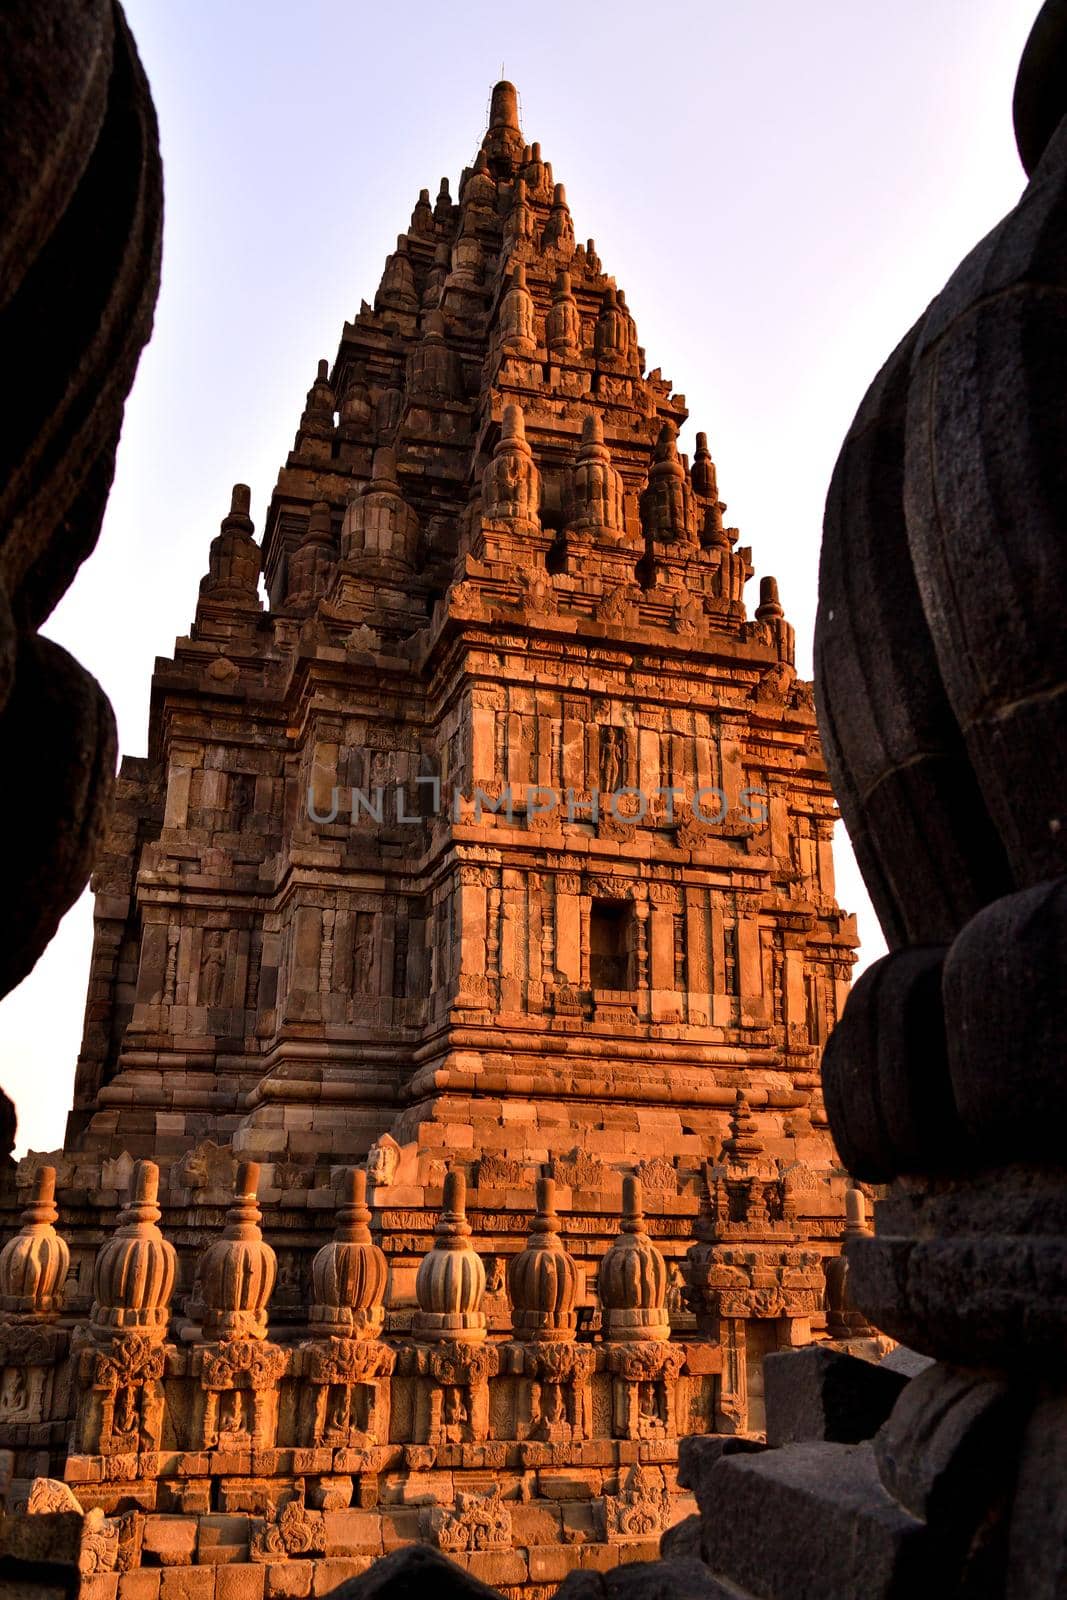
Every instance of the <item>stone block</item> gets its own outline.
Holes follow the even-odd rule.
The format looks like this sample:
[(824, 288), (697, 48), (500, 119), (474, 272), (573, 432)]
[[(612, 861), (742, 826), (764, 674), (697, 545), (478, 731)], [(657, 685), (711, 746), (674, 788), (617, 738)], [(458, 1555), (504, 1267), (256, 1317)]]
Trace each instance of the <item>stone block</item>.
[(471, 1573), (449, 1560), (438, 1550), (422, 1544), (408, 1544), (372, 1565), (366, 1572), (345, 1582), (328, 1600), (410, 1600), (416, 1596), (436, 1600), (500, 1600), (499, 1593)]
[(82, 1578), (79, 1590), (79, 1600), (117, 1600), (118, 1590), (118, 1575), (114, 1573), (91, 1574)]
[(118, 1600), (158, 1600), (161, 1580), (161, 1574), (159, 1570), (141, 1568), (136, 1570), (121, 1574), (119, 1578)]
[(216, 1600), (216, 1570), (214, 1566), (202, 1567), (167, 1567), (161, 1572), (160, 1600)]
[(314, 1560), (313, 1565), (312, 1596), (325, 1597), (332, 1595), (335, 1589), (349, 1580), (366, 1572), (378, 1557), (369, 1555), (360, 1557), (330, 1557)]
[(845, 1600), (900, 1600), (907, 1596), (937, 1592), (938, 1577), (924, 1527), (893, 1499), (880, 1482), (870, 1444), (797, 1443), (755, 1454), (726, 1454), (709, 1474), (714, 1504), (704, 1519), (704, 1545), (707, 1563), (715, 1574), (744, 1590), (779, 1600)]
[(528, 1577), (528, 1565), (523, 1550), (499, 1550), (475, 1551), (463, 1558), (463, 1563), (471, 1576), (488, 1585), (499, 1587), (506, 1585), (511, 1586), (524, 1584)]
[(556, 1544), (529, 1547), (527, 1551), (530, 1583), (560, 1583), (572, 1571), (580, 1566), (580, 1551), (578, 1546)]
[(189, 1565), (193, 1563), (197, 1539), (197, 1518), (188, 1516), (151, 1515), (145, 1517), (142, 1547), (144, 1553), (149, 1554), (163, 1567)]
[(244, 1562), (248, 1560), (249, 1524), (248, 1518), (238, 1515), (212, 1514), (199, 1519), (196, 1548), (196, 1561), (201, 1564), (213, 1562), (218, 1563)]
[(904, 1375), (836, 1350), (813, 1345), (802, 1350), (770, 1353), (764, 1360), (764, 1380), (768, 1445), (773, 1446), (816, 1439), (853, 1444), (872, 1437), (887, 1418), (908, 1380)]
[(267, 1566), (265, 1586), (265, 1600), (307, 1600), (311, 1593), (313, 1566), (312, 1561), (305, 1559), (272, 1563)]
[(263, 1600), (265, 1587), (266, 1567), (258, 1564), (222, 1566), (217, 1570), (215, 1600)]
[(353, 1509), (325, 1512), (323, 1521), (326, 1556), (348, 1556), (353, 1554), (378, 1553), (382, 1550), (382, 1518), (372, 1512)]

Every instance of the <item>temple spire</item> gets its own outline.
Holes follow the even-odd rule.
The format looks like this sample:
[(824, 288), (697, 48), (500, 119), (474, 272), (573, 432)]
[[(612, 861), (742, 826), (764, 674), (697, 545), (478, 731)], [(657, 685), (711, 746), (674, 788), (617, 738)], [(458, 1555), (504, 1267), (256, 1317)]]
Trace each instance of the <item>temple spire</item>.
[(494, 176), (510, 179), (522, 162), (525, 147), (519, 121), (518, 96), (515, 86), (505, 79), (496, 84), (492, 92), (488, 130), (483, 141), (482, 147)]

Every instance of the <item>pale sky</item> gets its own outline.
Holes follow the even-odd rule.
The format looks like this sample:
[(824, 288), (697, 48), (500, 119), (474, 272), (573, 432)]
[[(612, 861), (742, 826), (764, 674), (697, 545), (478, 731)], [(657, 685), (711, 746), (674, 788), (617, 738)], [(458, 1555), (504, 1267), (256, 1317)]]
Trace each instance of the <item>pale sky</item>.
[[(453, 192), (484, 131), (491, 84), (504, 73), (520, 88), (523, 127), (565, 184), (579, 239), (594, 236), (605, 267), (626, 290), (648, 358), (686, 394), (692, 416), (681, 445), (707, 430), (731, 524), (753, 549), (757, 575), (775, 574), (797, 635), (799, 670), (809, 675), (822, 505), (839, 444), (874, 372), (961, 258), (1016, 200), (1023, 184), (1009, 117), (1015, 70), (1038, 0), (703, 0), (699, 3), (516, 6), (410, 1), (396, 8), (330, 0), (259, 4), (204, 0), (127, 0), (126, 8), (150, 80), (161, 125), (166, 205), (162, 296), (127, 411), (115, 484), (98, 548), (45, 628), (100, 679), (116, 710), (123, 752), (145, 753), (150, 670), (189, 626), (209, 547), (235, 480), (249, 482), (258, 530), (319, 356), (334, 356), (344, 318), (373, 296), (384, 262), (420, 191), (449, 175)], [(91, 905), (85, 895), (29, 978), (0, 1005), (0, 1081), (19, 1107), (18, 1151), (60, 1144), (79, 1045), (91, 938)], [(859, 914), (864, 962), (882, 952), (880, 935), (839, 827), (838, 899)]]

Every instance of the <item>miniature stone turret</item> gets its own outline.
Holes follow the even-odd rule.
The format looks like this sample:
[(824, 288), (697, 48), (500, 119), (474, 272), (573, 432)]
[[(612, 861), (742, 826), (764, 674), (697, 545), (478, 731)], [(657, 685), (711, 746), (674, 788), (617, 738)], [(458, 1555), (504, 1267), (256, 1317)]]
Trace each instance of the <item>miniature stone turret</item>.
[(474, 167), (470, 170), (462, 187), (460, 197), (461, 204), (466, 211), (481, 210), (491, 213), (495, 211), (497, 195), (496, 183), (490, 173), (488, 159), (483, 149), (477, 156)]
[(576, 300), (571, 287), (571, 274), (562, 270), (555, 279), (552, 303), (546, 317), (546, 340), (551, 355), (561, 359), (576, 359), (581, 354), (581, 321)]
[(200, 598), (233, 607), (261, 609), (257, 591), (261, 557), (260, 550), (253, 537), (253, 524), (249, 514), (251, 491), (247, 485), (235, 484), (232, 491), (230, 511), (221, 524), (220, 531), (211, 544), (209, 558), (209, 571), (200, 584)]
[(395, 451), (388, 446), (375, 451), (371, 477), (349, 504), (342, 527), (342, 559), (363, 565), (370, 560), (405, 572), (413, 570), (416, 562), (419, 531), (418, 517), (404, 499), (398, 482)]
[(137, 1330), (155, 1344), (164, 1340), (170, 1315), (170, 1301), (176, 1275), (176, 1251), (162, 1234), (158, 1225), (161, 1214), (158, 1204), (159, 1168), (153, 1161), (141, 1160), (134, 1165), (130, 1200), (119, 1216), (114, 1235), (99, 1249), (94, 1268), (94, 1299), (89, 1322), (96, 1338), (104, 1341), (118, 1334)]
[(536, 1215), (526, 1246), (510, 1263), (508, 1270), (508, 1287), (513, 1309), (513, 1329), (516, 1340), (562, 1341), (574, 1338), (577, 1321), (575, 1303), (581, 1287), (581, 1272), (563, 1245), (559, 1232), (559, 1219), (555, 1211), (555, 1181), (548, 1177), (540, 1177), (536, 1185)]
[(434, 207), (434, 223), (446, 225), (452, 221), (452, 202), (448, 177), (442, 177)]
[(765, 1147), (761, 1138), (747, 1098), (743, 1090), (738, 1089), (729, 1124), (729, 1135), (723, 1143), (720, 1160), (723, 1166), (733, 1172), (744, 1174), (755, 1171), (761, 1159), (765, 1154)]
[(523, 175), (530, 198), (536, 200), (547, 200), (551, 195), (552, 190), (551, 185), (550, 168), (542, 160), (540, 143), (535, 141), (530, 148), (528, 160), (524, 164)]
[(795, 629), (786, 621), (779, 597), (777, 580), (773, 577), (767, 577), (760, 580), (760, 602), (755, 613), (756, 619), (768, 625), (774, 637), (780, 660), (791, 665), (795, 655)]
[(444, 286), (450, 274), (452, 261), (452, 252), (448, 242), (442, 241), (436, 247), (433, 260), (425, 281), (421, 305), (428, 310), (434, 309), (439, 306)]
[(606, 290), (597, 321), (594, 338), (594, 348), (598, 365), (609, 370), (625, 370), (628, 364), (630, 345), (629, 321), (626, 312), (619, 306), (616, 290), (609, 286)]
[(302, 437), (332, 438), (335, 427), (336, 398), (328, 379), (329, 363), (325, 358), (318, 361), (317, 376), (308, 392), (305, 408), (301, 416), (298, 435), (298, 449)]
[(339, 432), (341, 438), (346, 440), (365, 437), (373, 418), (373, 409), (364, 364), (360, 361), (352, 369), (347, 379), (340, 411)]
[(575, 234), (563, 184), (556, 184), (554, 188), (552, 208), (542, 236), (542, 249), (555, 251), (563, 256), (568, 257), (573, 254), (575, 245)]
[(461, 233), (453, 248), (451, 258), (451, 271), (444, 287), (468, 290), (476, 288), (481, 284), (484, 270), (484, 251), (474, 232)]
[(610, 452), (604, 442), (603, 421), (597, 413), (584, 418), (581, 444), (577, 454), (573, 482), (574, 513), (571, 526), (599, 533), (620, 534), (624, 529), (622, 477), (612, 466)]
[(536, 214), (528, 202), (526, 182), (521, 177), (515, 181), (511, 205), (505, 222), (504, 233), (505, 248), (509, 254), (524, 251), (533, 244), (536, 232)]
[(421, 340), (412, 352), (409, 369), (409, 388), (412, 395), (422, 398), (457, 399), (462, 395), (462, 367), (459, 357), (446, 343), (444, 318), (440, 310), (433, 308), (424, 315)]
[(264, 1241), (260, 1230), (261, 1212), (256, 1199), (260, 1170), (258, 1162), (243, 1162), (239, 1168), (234, 1197), (222, 1235), (204, 1251), (200, 1265), (201, 1295), (204, 1307), (203, 1332), (206, 1339), (227, 1340), (239, 1338), (265, 1339), (267, 1331), (267, 1306), (275, 1281), (277, 1267), (274, 1250)]
[(399, 235), (396, 251), (388, 258), (375, 300), (375, 309), (391, 309), (403, 311), (417, 310), (418, 302), (409, 243), (406, 235)]
[(338, 1213), (338, 1224), (333, 1239), (318, 1251), (311, 1268), (313, 1298), (309, 1318), (309, 1332), (320, 1337), (375, 1338), (384, 1324), (384, 1298), (389, 1269), (383, 1252), (373, 1243), (369, 1227), (371, 1214), (366, 1204), (366, 1172), (356, 1167), (346, 1172), (346, 1198)]
[(295, 606), (311, 606), (327, 588), (337, 560), (337, 548), (333, 538), (331, 511), (328, 502), (318, 501), (312, 505), (305, 533), (299, 545), (290, 558), (288, 573), (287, 604)]
[(501, 301), (499, 319), (501, 338), (506, 349), (517, 354), (532, 355), (536, 348), (534, 310), (533, 300), (526, 283), (525, 268), (521, 261), (513, 268), (510, 287)]
[(486, 517), (526, 524), (536, 529), (538, 524), (539, 475), (526, 437), (522, 410), (517, 404), (510, 404), (504, 407), (500, 438), (491, 461), (483, 476), (483, 500)]
[(729, 548), (730, 540), (723, 527), (723, 515), (727, 506), (719, 499), (716, 467), (709, 451), (706, 432), (698, 432), (696, 436), (696, 448), (691, 473), (690, 483), (702, 517), (702, 523), (698, 523), (701, 543), (708, 547)]
[(673, 423), (666, 422), (661, 429), (647, 485), (641, 497), (641, 514), (646, 533), (654, 540), (668, 541), (685, 540), (688, 535), (688, 495), (684, 468), (678, 456), (677, 445), (677, 431)]
[(18, 1233), (8, 1241), (0, 1254), (0, 1316), (7, 1321), (39, 1321), (53, 1318), (61, 1309), (63, 1288), (70, 1261), (69, 1247), (55, 1229), (58, 1213), (54, 1201), (56, 1175), (53, 1166), (43, 1166), (37, 1169), (31, 1202), (22, 1213), (22, 1225)]
[(605, 1313), (605, 1337), (614, 1340), (665, 1340), (669, 1338), (670, 1328), (666, 1304), (668, 1277), (665, 1259), (650, 1239), (644, 1224), (641, 1181), (636, 1177), (628, 1174), (623, 1180), (623, 1211), (620, 1233), (600, 1264), (598, 1279), (599, 1298)]
[(435, 1243), (420, 1264), (416, 1280), (417, 1311), (412, 1322), (413, 1335), (424, 1340), (448, 1340), (463, 1343), (482, 1342), (486, 1337), (486, 1318), (482, 1306), (486, 1280), (484, 1265), (470, 1243), (471, 1230), (465, 1215), (465, 1177), (459, 1172), (450, 1169), (445, 1178), (442, 1210), (435, 1231)]
[(429, 199), (429, 189), (420, 189), (419, 197), (412, 214), (409, 232), (419, 237), (433, 237), (435, 231), (434, 214)]

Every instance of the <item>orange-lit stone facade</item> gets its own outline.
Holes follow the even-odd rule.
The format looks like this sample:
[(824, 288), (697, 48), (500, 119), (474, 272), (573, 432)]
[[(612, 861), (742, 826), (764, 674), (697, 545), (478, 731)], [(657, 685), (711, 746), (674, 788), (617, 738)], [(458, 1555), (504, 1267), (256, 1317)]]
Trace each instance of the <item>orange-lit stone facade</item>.
[[(67, 1150), (21, 1164), (26, 1224), (0, 1296), (0, 1434), (44, 1510), (70, 1493), (99, 1510), (97, 1586), (160, 1567), (242, 1566), (257, 1597), (322, 1592), (400, 1541), (428, 1538), (507, 1591), (548, 1594), (572, 1568), (648, 1555), (663, 1528), (691, 1508), (675, 1476), (680, 1434), (760, 1429), (762, 1354), (825, 1334), (823, 1261), (837, 1252), (845, 1196), (819, 1096), (818, 1056), (847, 991), (856, 927), (835, 905), (831, 845), (835, 811), (819, 747), (810, 685), (795, 677), (792, 634), (770, 577), (750, 617), (743, 598), (753, 559), (728, 525), (705, 435), (680, 454), (686, 400), (646, 360), (624, 292), (575, 233), (562, 185), (519, 129), (515, 91), (499, 84), (484, 141), (455, 198), (423, 192), (374, 295), (344, 327), (335, 360), (320, 362), (257, 542), (243, 485), (211, 547), (191, 630), (154, 672), (148, 756), (123, 761), (117, 806), (96, 876), (96, 939)], [(60, 1245), (52, 1243), (53, 1190), (71, 1266), (58, 1310)], [(314, 1563), (314, 1590), (286, 1588), (297, 1561)]]

